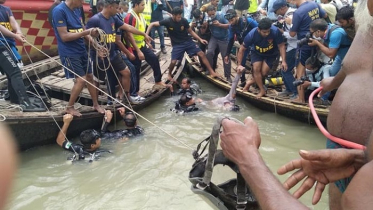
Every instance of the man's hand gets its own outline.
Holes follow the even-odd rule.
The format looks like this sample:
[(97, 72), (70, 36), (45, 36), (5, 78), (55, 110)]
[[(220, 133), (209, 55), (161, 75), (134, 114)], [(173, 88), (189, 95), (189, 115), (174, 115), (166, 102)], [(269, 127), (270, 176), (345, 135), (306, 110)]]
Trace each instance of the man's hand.
[(105, 121), (109, 123), (111, 122), (113, 116), (113, 112), (112, 114), (111, 110), (105, 110), (105, 117), (106, 117)]
[(318, 97), (322, 97), (326, 92), (332, 91), (330, 87), (334, 78), (335, 77), (327, 77), (329, 78), (324, 78), (320, 83), (320, 87), (323, 87), (323, 89), (319, 92)]
[(244, 125), (235, 122), (228, 119), (223, 119), (222, 124), (223, 130), (220, 136), (221, 140), (221, 146), (223, 150), (224, 155), (229, 159), (238, 165), (242, 160), (243, 156), (247, 155), (248, 149), (253, 148), (258, 149), (261, 143), (261, 139), (258, 127), (257, 125), (251, 117), (247, 117), (244, 121)]
[(279, 168), (277, 172), (280, 175), (296, 170), (283, 184), (286, 189), (289, 190), (304, 179), (305, 179), (299, 189), (294, 192), (294, 197), (299, 198), (306, 192), (310, 190), (315, 185), (315, 190), (312, 201), (314, 205), (319, 201), (326, 185), (335, 181), (352, 176), (361, 166), (362, 162), (364, 159), (364, 155), (363, 151), (348, 149), (325, 149), (323, 150), (307, 151), (301, 150), (299, 153), (302, 159), (293, 160)]
[(140, 50), (138, 51), (137, 52), (137, 53), (139, 60), (145, 60), (145, 57), (141, 50)]
[(219, 27), (220, 26), (220, 22), (218, 20), (214, 20), (212, 23), (212, 25)]
[(237, 68), (237, 72), (244, 71), (245, 69), (245, 67), (241, 65), (240, 64)]
[(259, 12), (260, 13), (265, 16), (267, 16), (267, 11), (266, 11), (262, 9), (260, 9)]
[(136, 56), (131, 53), (130, 53), (127, 55), (128, 59), (132, 61), (136, 59)]
[(229, 64), (229, 56), (225, 56), (224, 59), (225, 64)]
[(281, 67), (283, 71), (287, 71), (288, 67), (286, 62), (284, 59), (281, 64)]
[(121, 107), (117, 109), (122, 117), (124, 116), (125, 112), (125, 108), (123, 107)]
[(98, 37), (99, 33), (98, 34), (98, 29), (96, 28), (92, 28), (88, 29), (90, 31), (90, 35), (93, 37)]
[(150, 43), (154, 40), (150, 37), (150, 36), (146, 34), (145, 37), (145, 42)]
[(14, 38), (19, 41), (23, 43), (25, 43), (26, 42), (25, 37), (23, 34), (18, 33), (14, 35), (16, 36)]
[(319, 41), (315, 39), (311, 38), (310, 37), (308, 44), (310, 46), (317, 46), (319, 43)]
[(199, 41), (201, 43), (207, 45), (208, 43), (209, 42), (205, 40), (200, 38)]
[(70, 124), (73, 119), (73, 116), (70, 114), (66, 114), (63, 116), (63, 120), (64, 124)]
[(309, 81), (304, 81), (303, 85), (302, 83), (303, 89), (307, 89), (311, 84), (311, 82)]

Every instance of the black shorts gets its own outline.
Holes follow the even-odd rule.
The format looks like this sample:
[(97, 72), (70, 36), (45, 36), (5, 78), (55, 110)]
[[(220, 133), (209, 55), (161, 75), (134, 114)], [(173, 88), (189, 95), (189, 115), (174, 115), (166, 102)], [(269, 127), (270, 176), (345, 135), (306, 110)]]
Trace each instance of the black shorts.
[(300, 62), (304, 67), (306, 62), (306, 61), (310, 56), (311, 58), (312, 52), (312, 48), (307, 48), (305, 49), (299, 48), (297, 49), (296, 60), (296, 65), (300, 64), (298, 63)]
[(273, 66), (273, 65), (275, 62), (277, 58), (277, 55), (269, 56), (263, 56), (256, 54), (258, 53), (252, 52), (251, 55), (251, 62), (252, 64), (256, 62), (263, 61), (265, 61), (267, 65), (268, 65), (271, 70)]
[(115, 71), (113, 72), (118, 73), (121, 71), (125, 70), (127, 66), (126, 65), (122, 58), (120, 53), (117, 53), (113, 59), (109, 62), (107, 58), (106, 58), (102, 61), (96, 62), (95, 60), (93, 64), (94, 68), (94, 75), (100, 80), (104, 81), (106, 76), (105, 70), (106, 68), (106, 71)]

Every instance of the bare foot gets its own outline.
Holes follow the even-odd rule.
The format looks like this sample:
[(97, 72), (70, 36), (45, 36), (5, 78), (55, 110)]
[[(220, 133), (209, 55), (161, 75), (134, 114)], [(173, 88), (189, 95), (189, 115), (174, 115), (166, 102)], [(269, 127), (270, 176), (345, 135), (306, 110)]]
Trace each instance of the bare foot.
[(305, 100), (302, 100), (298, 98), (297, 98), (293, 100), (291, 100), (291, 102), (298, 103), (305, 103)]
[(106, 113), (105, 112), (105, 109), (103, 108), (99, 105), (94, 105), (94, 109), (98, 111), (97, 112), (101, 113), (102, 114)]
[(162, 82), (156, 82), (155, 85), (162, 86), (165, 88), (168, 86), (165, 84), (165, 83), (161, 81)]
[(255, 96), (258, 98), (260, 98), (266, 95), (266, 92), (265, 91), (261, 91)]
[(80, 112), (73, 108), (75, 107), (71, 106), (67, 106), (66, 109), (66, 113), (69, 114), (73, 115), (74, 116), (81, 117), (82, 115)]

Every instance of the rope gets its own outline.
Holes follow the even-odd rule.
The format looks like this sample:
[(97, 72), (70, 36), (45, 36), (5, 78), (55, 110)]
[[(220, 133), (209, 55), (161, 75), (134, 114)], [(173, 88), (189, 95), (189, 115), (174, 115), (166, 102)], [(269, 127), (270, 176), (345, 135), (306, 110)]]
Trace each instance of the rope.
[[(84, 78), (74, 72), (68, 68), (64, 66), (61, 62), (57, 61), (54, 62), (56, 62), (60, 65), (62, 66), (76, 76), (80, 78), (88, 84), (93, 86), (96, 89), (102, 93), (127, 109), (128, 109), (152, 125), (180, 143), (186, 147), (192, 150), (194, 149), (174, 136), (152, 122), (135, 111), (113, 97), (91, 83)], [(31, 43), (26, 40), (25, 41), (25, 42), (47, 57), (50, 58), (52, 58), (51, 57), (39, 49)]]
[(329, 133), (323, 126), (316, 112), (315, 108), (313, 104), (313, 97), (324, 88), (320, 87), (313, 91), (309, 97), (309, 104), (311, 112), (318, 127), (322, 134), (329, 139), (339, 144), (349, 148), (365, 150), (366, 148), (365, 146), (340, 138), (334, 136)]
[(6, 119), (6, 117), (2, 114), (0, 114), (0, 117), (3, 119), (0, 119), (0, 122), (4, 122)]
[[(118, 84), (121, 89), (123, 94), (127, 101), (130, 101), (128, 97), (118, 76), (114, 69), (110, 60), (110, 56), (111, 44), (106, 41), (108, 40), (104, 38), (107, 36), (107, 33), (103, 30), (99, 28), (96, 28), (98, 32), (99, 36), (95, 37), (92, 37), (92, 41), (90, 38), (90, 42), (91, 40), (93, 44), (92, 46), (96, 51), (96, 56), (95, 60), (96, 66), (96, 70), (99, 71), (97, 70), (105, 71), (106, 80), (109, 88), (109, 92), (111, 93), (110, 84), (108, 78), (107, 69), (108, 71), (111, 67), (116, 78), (118, 82)], [(106, 51), (103, 55), (107, 60), (109, 64), (107, 68), (104, 61), (103, 63), (104, 67), (102, 69), (99, 64), (99, 59), (103, 58), (99, 56), (99, 52), (102, 52), (103, 50)], [(88, 48), (88, 52), (90, 52), (91, 45), (89, 43)], [(129, 106), (133, 109), (131, 104), (129, 102)], [(87, 65), (87, 74), (89, 65)], [(135, 115), (136, 120), (138, 120), (137, 116)], [(114, 100), (113, 103), (113, 107), (115, 108), (114, 104)], [(90, 53), (88, 56), (90, 58)], [(98, 71), (97, 73), (99, 76)], [(89, 61), (90, 59), (87, 60)], [(116, 114), (115, 112), (114, 115)]]

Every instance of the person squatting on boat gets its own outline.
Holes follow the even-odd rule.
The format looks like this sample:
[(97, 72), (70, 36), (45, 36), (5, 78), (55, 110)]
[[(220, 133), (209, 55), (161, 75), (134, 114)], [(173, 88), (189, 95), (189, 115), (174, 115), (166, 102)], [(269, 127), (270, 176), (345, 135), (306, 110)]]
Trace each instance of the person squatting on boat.
[[(230, 60), (230, 56), (235, 39), (236, 38), (240, 45), (241, 44), (242, 44), (244, 39), (249, 32), (254, 28), (258, 26), (258, 22), (250, 17), (239, 17), (234, 9), (229, 9), (226, 13), (224, 17), (228, 20), (229, 24), (230, 24), (228, 30), (228, 43), (226, 51), (226, 53), (224, 56), (224, 63), (227, 64)], [(250, 49), (248, 48), (244, 53), (241, 65), (245, 67), (246, 65), (246, 59), (249, 55)], [(246, 81), (245, 73), (243, 72), (242, 76), (241, 77), (241, 84), (245, 85)]]
[[(370, 139), (373, 127), (372, 118), (373, 120), (373, 113), (370, 106), (373, 102), (373, 96), (371, 93), (373, 86), (372, 79), (373, 59), (372, 61), (373, 53), (372, 49), (373, 41), (373, 0), (360, 0), (356, 8), (355, 17), (357, 28), (356, 34), (353, 42), (343, 61), (341, 69), (335, 77), (330, 77), (322, 80), (320, 84), (323, 89), (319, 94), (320, 97), (325, 93), (338, 88), (329, 112), (327, 120), (327, 126), (329, 134), (363, 145), (368, 145), (369, 147), (367, 151), (371, 152), (372, 143)], [(352, 177), (336, 181), (335, 184), (329, 185), (329, 192), (330, 210), (337, 210), (342, 209), (341, 204), (341, 200), (342, 194), (346, 199), (347, 195), (346, 188)], [(327, 148), (342, 148), (344, 147), (327, 139)], [(365, 196), (357, 194), (360, 204), (363, 204)], [(373, 192), (368, 192), (363, 188), (355, 193), (365, 192), (365, 195), (369, 195)], [(361, 184), (361, 186), (370, 186), (370, 182)], [(371, 207), (362, 208), (358, 208), (358, 203), (355, 209), (368, 209)], [(355, 175), (353, 181), (357, 181), (358, 177)], [(368, 190), (373, 189), (371, 186)], [(365, 179), (361, 178), (362, 182)]]
[(293, 84), (295, 79), (293, 74), (294, 66), (295, 68), (297, 45), (297, 35), (291, 37), (289, 33), (291, 28), (293, 13), (297, 10), (288, 6), (286, 0), (277, 0), (273, 3), (272, 10), (278, 16), (278, 20), (276, 25), (284, 36), (287, 45), (286, 50), (286, 62), (289, 68), (280, 70), (285, 86), (285, 90), (277, 94), (280, 96), (290, 96), (289, 98), (292, 100), (298, 98), (298, 93), (297, 89)]
[[(332, 24), (328, 24), (324, 19), (319, 19), (313, 21), (310, 26), (310, 33), (312, 34), (312, 38), (309, 39), (308, 45), (313, 46), (317, 46), (320, 51), (325, 54), (329, 58), (334, 60), (331, 67), (330, 72), (330, 76), (335, 76), (340, 70), (342, 65), (342, 61), (347, 53), (349, 49), (352, 41), (348, 38), (347, 34), (344, 29), (337, 25)], [(320, 98), (322, 104), (329, 104), (328, 100), (330, 93), (329, 92)], [(319, 42), (323, 39), (323, 43)], [(305, 99), (299, 98), (303, 101)]]
[(243, 57), (244, 53), (247, 49), (251, 47), (251, 60), (253, 67), (253, 78), (251, 81), (247, 82), (243, 90), (244, 91), (248, 91), (251, 85), (255, 83), (257, 84), (260, 91), (257, 95), (259, 98), (265, 95), (266, 91), (263, 83), (262, 78), (267, 75), (267, 74), (272, 67), (276, 60), (279, 53), (282, 59), (281, 68), (284, 69), (288, 69), (286, 61), (286, 52), (284, 39), (281, 33), (278, 28), (272, 25), (272, 21), (268, 18), (264, 18), (259, 21), (258, 27), (251, 30), (246, 36), (243, 43), (240, 47), (237, 57), (237, 61), (239, 65), (238, 68), (241, 71), (245, 70), (245, 66), (242, 66), (242, 59), (247, 59)]
[(16, 40), (21, 42), (25, 42), (25, 37), (21, 31), (20, 27), (16, 21), (10, 8), (6, 6), (4, 6), (5, 0), (0, 0), (0, 23), (1, 21), (0, 30), (1, 34), (0, 39), (0, 72), (6, 75), (8, 82), (8, 91), (10, 98), (10, 102), (15, 104), (19, 104), (23, 111), (24, 112), (41, 112), (46, 111), (46, 109), (37, 107), (32, 104), (26, 92), (26, 89), (24, 84), (20, 67), (22, 63), (21, 59), (22, 59), (16, 47)]
[(70, 114), (65, 114), (63, 117), (63, 121), (64, 123), (58, 135), (56, 140), (57, 144), (63, 148), (63, 149), (78, 153), (80, 159), (84, 159), (85, 155), (94, 152), (98, 150), (101, 145), (101, 141), (118, 140), (125, 141), (132, 137), (143, 134), (143, 129), (139, 126), (137, 126), (137, 120), (135, 115), (131, 112), (126, 112), (124, 107), (117, 109), (122, 117), (127, 128), (118, 130), (111, 131), (107, 128), (111, 121), (114, 114), (109, 110), (105, 110), (105, 114), (100, 132), (93, 129), (86, 130), (80, 133), (80, 140), (81, 144), (72, 143), (65, 138), (67, 131), (74, 117)]
[[(75, 116), (81, 116), (81, 113), (74, 108), (74, 104), (79, 95), (86, 84), (85, 79), (92, 84), (94, 83), (91, 65), (88, 59), (88, 54), (84, 42), (84, 38), (88, 40), (91, 45), (93, 43), (92, 39), (89, 35), (94, 36), (98, 36), (98, 30), (94, 28), (86, 30), (84, 28), (81, 17), (81, 12), (80, 8), (82, 5), (82, 1), (74, 0), (67, 0), (61, 3), (53, 9), (53, 26), (56, 38), (57, 38), (58, 51), (61, 61), (64, 66), (66, 78), (75, 78), (76, 80), (72, 89), (66, 112)], [(86, 85), (91, 96), (93, 103), (93, 107), (100, 113), (104, 114), (105, 110), (98, 104), (98, 93), (93, 85)], [(75, 74), (71, 73), (72, 70)]]
[(172, 11), (172, 17), (163, 20), (158, 22), (154, 22), (150, 24), (147, 30), (147, 34), (149, 34), (153, 26), (165, 26), (167, 30), (170, 37), (173, 48), (171, 54), (171, 62), (168, 68), (169, 70), (168, 75), (168, 79), (173, 82), (172, 75), (172, 71), (178, 60), (182, 60), (185, 52), (192, 56), (197, 55), (201, 57), (203, 62), (208, 69), (212, 77), (219, 77), (219, 74), (215, 73), (211, 67), (205, 55), (198, 46), (194, 43), (192, 39), (188, 34), (188, 33), (194, 38), (198, 40), (202, 43), (207, 44), (207, 41), (200, 38), (190, 27), (188, 22), (182, 15), (183, 10), (176, 6)]
[[(151, 49), (147, 47), (147, 44), (151, 45), (149, 40), (145, 40), (144, 36), (138, 35), (133, 35), (135, 41), (135, 45), (132, 44), (131, 47), (135, 56), (136, 56), (135, 60), (131, 61), (136, 69), (135, 74), (132, 74), (132, 78), (134, 85), (131, 85), (131, 95), (138, 95), (140, 88), (140, 78), (141, 64), (141, 60), (145, 60), (152, 68), (155, 81), (155, 84), (153, 88), (157, 89), (168, 88), (171, 86), (165, 84), (161, 79), (162, 75), (160, 65), (158, 58)], [(132, 0), (132, 9), (127, 15), (125, 19), (125, 23), (131, 25), (140, 31), (145, 33), (147, 25), (145, 20), (143, 14), (145, 7), (145, 0)], [(147, 35), (149, 35), (149, 31), (147, 31)]]
[(87, 29), (94, 28), (101, 28), (106, 34), (100, 37), (101, 41), (106, 44), (105, 48), (110, 49), (103, 57), (98, 54), (97, 49), (91, 49), (91, 55), (94, 65), (94, 74), (98, 79), (103, 80), (107, 79), (107, 83), (109, 94), (113, 97), (117, 96), (115, 87), (118, 83), (118, 79), (120, 79), (120, 84), (124, 91), (125, 97), (122, 99), (126, 99), (133, 103), (136, 101), (130, 100), (130, 83), (131, 79), (130, 72), (123, 60), (121, 54), (116, 47), (116, 38), (118, 29), (124, 30), (133, 34), (144, 37), (148, 42), (152, 39), (143, 32), (138, 30), (132, 26), (126, 24), (116, 16), (120, 0), (104, 0), (104, 7), (101, 12), (93, 16), (87, 23)]
[(306, 67), (306, 75), (299, 80), (295, 80), (293, 84), (296, 87), (300, 85), (303, 85), (302, 90), (305, 90), (305, 98), (309, 99), (308, 98), (312, 92), (313, 91), (317, 88), (321, 86), (320, 85), (321, 80), (330, 77), (330, 71), (332, 67), (332, 65), (326, 64), (322, 64), (315, 56), (311, 56), (313, 57), (308, 58), (305, 63)]
[[(299, 150), (300, 158), (291, 161), (280, 167), (277, 172), (280, 175), (293, 172), (282, 185), (268, 168), (259, 151), (259, 147), (261, 143), (261, 138), (258, 126), (251, 117), (247, 117), (244, 121), (244, 125), (228, 119), (222, 120), (222, 126), (223, 130), (220, 135), (222, 152), (227, 158), (237, 164), (240, 172), (244, 178), (262, 209), (270, 210), (289, 209), (294, 209), (301, 210), (309, 208), (298, 200), (304, 193), (310, 190), (314, 186), (315, 191), (312, 200), (312, 204), (317, 204), (319, 201), (325, 188), (328, 184), (345, 177), (354, 176), (350, 184), (338, 202), (339, 208), (329, 208), (335, 210), (369, 209), (373, 204), (371, 197), (373, 188), (370, 177), (373, 172), (373, 132), (368, 139), (366, 151), (354, 149), (324, 149), (311, 151)], [(303, 182), (297, 190), (292, 195), (287, 191), (301, 182)], [(336, 201), (330, 199), (329, 204)]]
[[(292, 20), (292, 26), (289, 33), (290, 36), (293, 37), (297, 36), (298, 42), (297, 50), (296, 55), (296, 79), (300, 79), (301, 77), (305, 75), (305, 62), (312, 54), (315, 50), (315, 47), (308, 46), (306, 39), (312, 36), (309, 32), (310, 28), (311, 21), (321, 18), (325, 18), (327, 15), (324, 10), (320, 6), (320, 5), (312, 1), (300, 0), (291, 0), (290, 3), (296, 4), (297, 10), (293, 13)], [(302, 86), (298, 86), (298, 94), (299, 100), (297, 101), (304, 102), (304, 97), (301, 91)]]

